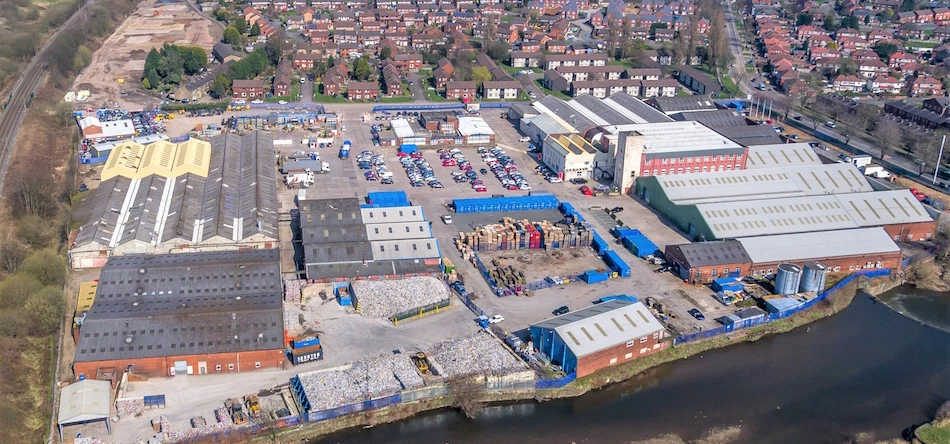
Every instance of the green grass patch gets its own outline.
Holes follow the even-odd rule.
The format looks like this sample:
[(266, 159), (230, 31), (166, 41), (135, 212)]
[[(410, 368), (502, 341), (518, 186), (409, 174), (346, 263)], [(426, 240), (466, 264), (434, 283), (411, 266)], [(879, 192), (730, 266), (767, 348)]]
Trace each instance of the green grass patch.
[(677, 90), (677, 94), (675, 94), (679, 97), (684, 97), (692, 95), (689, 91), (682, 87), (678, 87)]
[(915, 430), (915, 437), (925, 444), (944, 444), (950, 442), (950, 422), (949, 422), (940, 426), (934, 426), (930, 424), (923, 425)]
[(911, 40), (906, 43), (907, 48), (911, 48), (915, 47), (920, 48), (934, 48), (940, 44), (939, 42), (922, 41), (916, 40)]
[(448, 100), (447, 99), (434, 90), (428, 90), (427, 88), (426, 92), (426, 96), (428, 101), (435, 102), (445, 102)]
[(344, 97), (331, 96), (325, 96), (320, 92), (323, 88), (323, 84), (314, 84), (314, 94), (313, 101), (320, 103), (346, 103), (347, 101)]
[(173, 111), (182, 110), (186, 111), (206, 109), (227, 109), (230, 101), (219, 101), (221, 102), (197, 103), (191, 103), (187, 104), (181, 103), (169, 103), (161, 106), (164, 111)]
[(633, 64), (631, 61), (625, 60), (608, 60), (606, 65), (613, 66), (622, 66), (628, 68), (633, 68)]
[(403, 103), (410, 102), (414, 99), (411, 95), (409, 96), (405, 96), (385, 97), (381, 97), (380, 100), (381, 103)]
[(733, 79), (730, 76), (726, 75), (722, 77), (723, 88), (726, 92), (733, 96), (737, 95), (739, 91), (737, 86)]
[(543, 86), (543, 79), (536, 79), (535, 83), (542, 91), (546, 95), (552, 95), (556, 97), (560, 98), (564, 100), (570, 100), (571, 98), (570, 96), (560, 91), (555, 91), (548, 89)]

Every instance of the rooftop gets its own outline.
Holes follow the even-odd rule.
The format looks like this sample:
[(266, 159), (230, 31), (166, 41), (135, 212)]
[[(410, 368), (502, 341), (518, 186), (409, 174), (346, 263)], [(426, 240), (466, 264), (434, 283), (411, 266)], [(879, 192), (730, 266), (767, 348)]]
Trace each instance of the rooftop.
[(576, 134), (571, 134), (567, 135), (558, 135), (548, 136), (561, 155), (573, 154), (576, 155), (594, 155), (599, 151), (583, 138)]
[(458, 131), (461, 136), (483, 135), (494, 135), (494, 132), (486, 121), (480, 117), (460, 117), (459, 119)]
[(818, 156), (808, 143), (793, 143), (791, 144), (777, 144), (753, 146), (749, 147), (748, 157), (746, 165), (746, 169), (753, 169), (791, 166), (820, 165), (822, 163)]
[(612, 108), (630, 119), (634, 123), (653, 123), (668, 122), (672, 120), (664, 114), (658, 111), (641, 100), (625, 93), (620, 93), (611, 95), (603, 101)]
[(534, 324), (532, 327), (555, 330), (575, 356), (579, 358), (601, 350), (664, 330), (664, 328), (642, 303), (623, 300), (611, 300)]
[(111, 383), (104, 380), (87, 379), (65, 386), (61, 392), (61, 401), (59, 407), (58, 423), (64, 425), (109, 418), (111, 414)]
[(112, 149), (101, 174), (101, 180), (106, 181), (116, 176), (120, 176), (132, 179), (141, 179), (147, 176), (154, 174), (169, 178), (173, 178), (190, 173), (202, 177), (207, 177), (211, 159), (211, 147), (209, 142), (190, 138), (187, 142), (173, 143), (166, 140), (160, 140), (144, 145), (131, 141), (125, 142)]
[(76, 361), (83, 362), (93, 361), (257, 350), (280, 349), (283, 345), (282, 287), (280, 277), (278, 250), (220, 251), (219, 252), (113, 256), (101, 272), (96, 299), (83, 324), (76, 353)]
[(789, 261), (801, 261), (828, 257), (863, 256), (884, 253), (899, 253), (900, 249), (882, 227), (813, 232), (738, 238), (754, 264), (766, 264)]
[(699, 123), (690, 121), (671, 122), (608, 126), (604, 129), (609, 133), (617, 134), (621, 131), (633, 131), (645, 136), (644, 152), (648, 157), (652, 154), (677, 153), (688, 155), (713, 150), (744, 150), (741, 146)]
[(667, 115), (676, 113), (702, 111), (714, 111), (718, 109), (715, 103), (710, 96), (694, 95), (689, 96), (675, 97), (654, 97), (649, 99), (648, 103)]
[(700, 242), (668, 246), (667, 251), (674, 255), (680, 255), (687, 263), (691, 267), (701, 267), (749, 263), (752, 261), (739, 242), (735, 240), (720, 240), (714, 241)]
[(769, 145), (782, 143), (782, 139), (778, 135), (769, 125), (743, 125), (741, 126), (714, 126), (713, 129), (718, 133), (743, 146)]

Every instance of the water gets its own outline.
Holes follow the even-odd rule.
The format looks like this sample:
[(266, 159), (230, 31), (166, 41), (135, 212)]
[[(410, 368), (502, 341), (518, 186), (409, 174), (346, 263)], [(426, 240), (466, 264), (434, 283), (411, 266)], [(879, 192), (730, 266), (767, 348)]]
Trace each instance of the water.
[[(490, 407), (473, 420), (451, 410), (428, 412), (397, 423), (346, 431), (325, 437), (321, 442), (358, 443), (612, 443), (653, 438), (673, 433), (687, 440), (699, 439), (712, 428), (738, 426), (741, 430), (738, 442), (779, 443), (838, 443), (862, 433), (881, 439), (899, 437), (903, 428), (928, 421), (942, 402), (950, 398), (950, 335), (899, 314), (861, 294), (846, 311), (792, 332), (713, 351), (651, 369), (638, 378), (575, 398), (541, 403), (528, 402)], [(905, 307), (930, 306), (911, 290), (898, 289)]]
[(880, 296), (881, 301), (900, 313), (910, 318), (946, 332), (950, 333), (950, 297), (947, 293), (915, 289), (910, 287), (904, 287)]

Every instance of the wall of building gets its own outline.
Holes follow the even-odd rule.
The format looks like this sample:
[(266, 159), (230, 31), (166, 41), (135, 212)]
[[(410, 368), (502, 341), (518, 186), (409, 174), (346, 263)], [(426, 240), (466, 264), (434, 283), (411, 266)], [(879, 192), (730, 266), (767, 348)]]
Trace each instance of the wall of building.
[(780, 263), (790, 263), (802, 267), (809, 262), (818, 262), (825, 266), (831, 272), (838, 272), (847, 273), (857, 271), (864, 269), (889, 268), (893, 270), (899, 270), (901, 267), (902, 256), (900, 251), (891, 253), (883, 253), (859, 256), (819, 257), (802, 260), (796, 260), (767, 263), (753, 263), (752, 268), (753, 273), (765, 275), (775, 273)]
[(670, 341), (661, 341), (665, 333), (663, 331), (625, 343), (618, 344), (612, 347), (578, 358), (576, 373), (578, 378), (588, 375), (603, 368), (628, 362), (642, 356), (657, 352), (670, 346)]
[(894, 224), (884, 226), (885, 231), (896, 241), (916, 241), (932, 239), (936, 234), (936, 221), (922, 222), (903, 224)]
[(576, 370), (578, 363), (577, 359), (561, 338), (553, 329), (544, 329), (532, 326), (530, 328), (531, 336), (536, 348), (547, 356), (553, 361), (561, 365), (564, 372), (569, 374)]
[(283, 349), (277, 350), (264, 350), (243, 352), (159, 357), (82, 362), (75, 362), (74, 367), (74, 375), (84, 374), (88, 377), (95, 377), (98, 368), (114, 367), (118, 372), (123, 372), (129, 365), (133, 365), (133, 372), (140, 374), (146, 374), (150, 377), (172, 376), (170, 370), (174, 365), (175, 361), (186, 361), (188, 366), (193, 366), (193, 375), (199, 375), (199, 362), (205, 363), (207, 368), (207, 374), (221, 374), (253, 371), (267, 369), (281, 369), (290, 365)]

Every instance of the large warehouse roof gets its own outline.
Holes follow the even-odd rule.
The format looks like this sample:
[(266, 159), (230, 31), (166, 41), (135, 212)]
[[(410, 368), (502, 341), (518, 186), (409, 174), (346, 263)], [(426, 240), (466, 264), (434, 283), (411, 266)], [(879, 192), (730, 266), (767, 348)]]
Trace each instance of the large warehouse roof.
[(685, 155), (713, 150), (717, 151), (730, 149), (743, 150), (741, 146), (697, 122), (686, 121), (684, 122), (670, 122), (609, 126), (604, 129), (609, 133), (615, 134), (621, 131), (635, 131), (645, 137), (644, 153), (648, 156), (652, 154), (667, 153), (681, 153)]
[(114, 256), (108, 261), (100, 276), (97, 296), (83, 323), (74, 360), (80, 362), (261, 350), (280, 349), (283, 343), (282, 287), (280, 277), (278, 250), (250, 250), (195, 253)]
[[(210, 154), (200, 152), (208, 146), (203, 143), (194, 144), (171, 164), (169, 159), (159, 160), (169, 167), (167, 175), (150, 166), (127, 169), (100, 184), (81, 210), (84, 222), (75, 241), (76, 249), (95, 250), (131, 245), (144, 251), (167, 242), (178, 244), (197, 244), (216, 239), (231, 242), (240, 242), (254, 236), (263, 239), (277, 239), (277, 199), (272, 136), (261, 131), (244, 136), (228, 133), (211, 139)], [(178, 150), (154, 151), (160, 157), (179, 153)], [(123, 155), (122, 150), (113, 150), (110, 157)], [(152, 171), (147, 176), (138, 177), (142, 171)], [(180, 175), (174, 175), (178, 168), (183, 168)]]
[(742, 126), (716, 126), (712, 128), (718, 133), (743, 146), (751, 147), (752, 146), (777, 144), (782, 143), (782, 140), (769, 125), (744, 125)]
[(121, 176), (131, 179), (141, 179), (154, 174), (168, 178), (174, 178), (190, 173), (202, 177), (207, 177), (209, 172), (211, 157), (211, 148), (209, 143), (198, 139), (191, 139), (185, 142), (173, 143), (166, 140), (160, 140), (144, 145), (131, 141), (124, 142), (111, 151), (110, 155), (100, 175), (103, 182), (117, 176)]
[(639, 99), (628, 94), (624, 93), (618, 93), (610, 96), (604, 102), (619, 112), (631, 119), (633, 123), (655, 123), (672, 121), (672, 119)]
[(690, 173), (655, 177), (666, 196), (675, 205), (684, 205), (757, 199), (770, 199), (786, 197), (815, 196), (833, 194), (868, 192), (872, 191), (871, 186), (861, 173), (851, 164), (829, 164), (800, 167), (769, 168), (708, 173)]
[(899, 248), (882, 227), (827, 231), (738, 238), (754, 264), (766, 264), (789, 261), (795, 262), (830, 257), (864, 256), (885, 253), (900, 252)]
[(847, 194), (835, 196), (841, 205), (849, 214), (856, 224), (860, 226), (873, 226), (933, 221), (921, 203), (913, 196), (909, 190), (903, 189), (867, 193)]
[(808, 143), (793, 143), (791, 144), (779, 144), (750, 146), (749, 149), (746, 169), (752, 169), (769, 168), (791, 166), (820, 165), (822, 162)]
[(734, 240), (722, 240), (718, 241), (697, 242), (693, 243), (668, 246), (666, 251), (670, 254), (681, 257), (691, 267), (717, 266), (721, 265), (742, 264), (751, 262), (751, 260), (739, 242)]
[(641, 302), (632, 302), (620, 300), (613, 300), (540, 322), (533, 327), (555, 330), (577, 358), (620, 344), (664, 330), (660, 323)]

